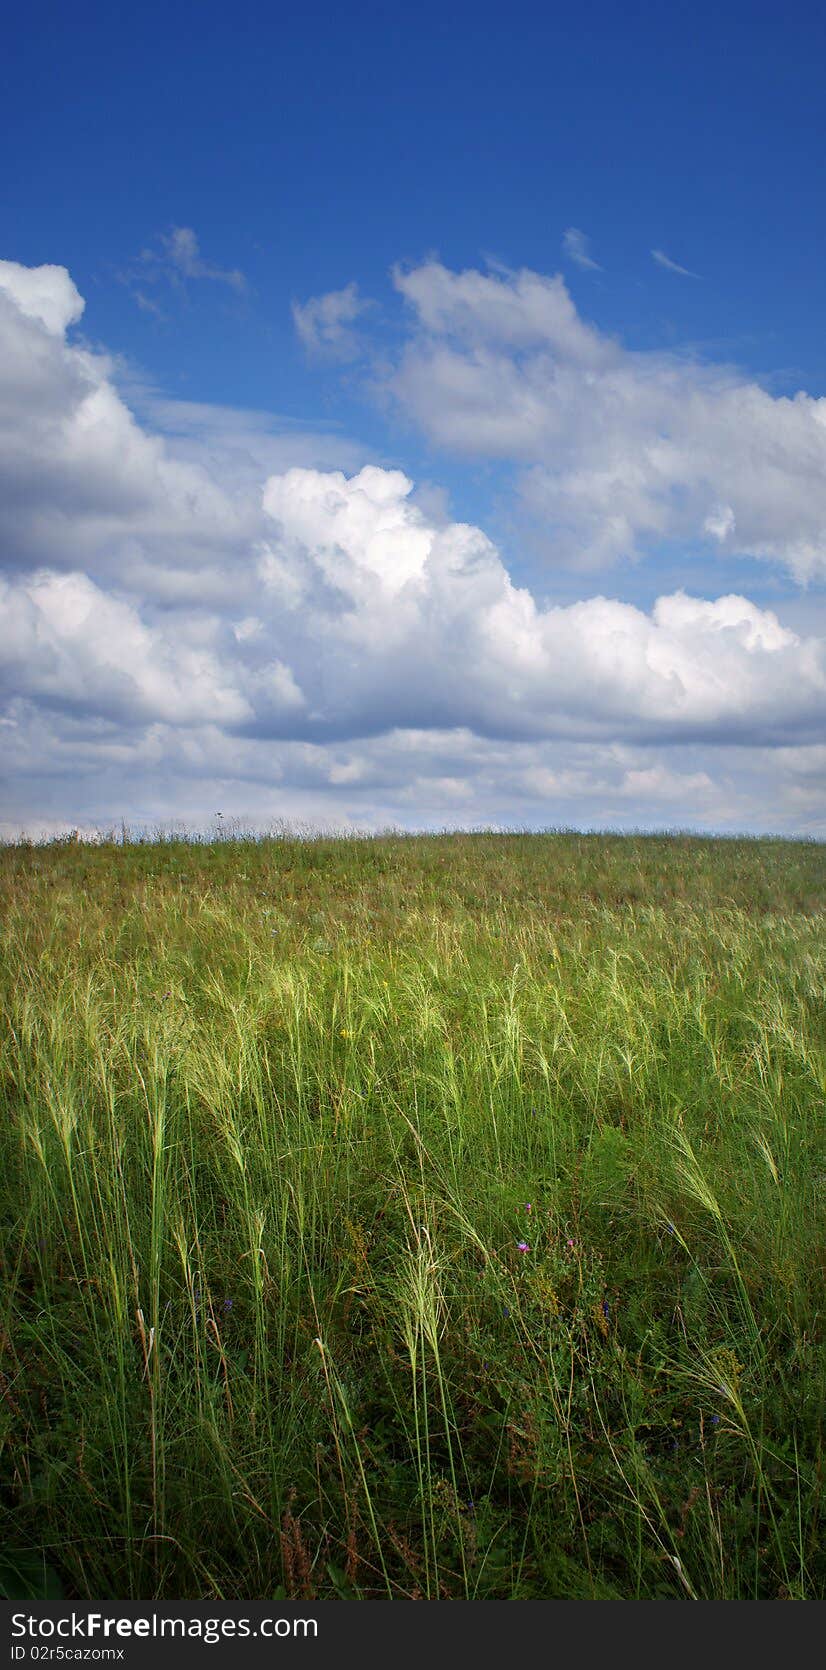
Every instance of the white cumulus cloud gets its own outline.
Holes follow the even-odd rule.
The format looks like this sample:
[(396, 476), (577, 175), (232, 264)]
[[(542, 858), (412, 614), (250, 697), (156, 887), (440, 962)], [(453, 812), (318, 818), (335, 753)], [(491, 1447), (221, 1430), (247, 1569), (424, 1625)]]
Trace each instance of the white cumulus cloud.
[(179, 725), (208, 722), (237, 726), (251, 711), (230, 671), (222, 670), (208, 647), (185, 642), (180, 635), (147, 626), (133, 606), (102, 592), (86, 575), (42, 573), (15, 585), (0, 580), (0, 685), (8, 694), (137, 725), (156, 719)]
[[(418, 502), (405, 472), (360, 461), (321, 466), (318, 437), (271, 436), (257, 415), (182, 405), (145, 396), (142, 416), (127, 404), (106, 357), (74, 342), (69, 332), (83, 305), (63, 268), (20, 269), (7, 264), (0, 287), (0, 685), (6, 829), (127, 817), (204, 819), (219, 804), (261, 819), (282, 815), (369, 826), (384, 822), (663, 821), (814, 827), (826, 803), (823, 763), (826, 643), (815, 631), (792, 630), (774, 613), (731, 591), (709, 599), (672, 589), (647, 610), (603, 594), (557, 604), (516, 583), (494, 542), (475, 524), (451, 519), (437, 493)], [(451, 353), (459, 387), (475, 400), (480, 366), (499, 366), (505, 396), (511, 379), (533, 379), (537, 422), (548, 408), (535, 365), (558, 366), (603, 404), (605, 378), (640, 380), (624, 349), (580, 320), (561, 280), (453, 275), (435, 265), (397, 278), (425, 330), (410, 353)], [(734, 469), (723, 486), (719, 473), (703, 511), (713, 540), (739, 540), (748, 502)], [(820, 443), (807, 405), (797, 412), (812, 477)], [(648, 364), (654, 407), (663, 412), (669, 361)], [(671, 369), (678, 393), (694, 387), (679, 363)], [(603, 412), (604, 444), (615, 445), (610, 402)], [(499, 415), (506, 432), (514, 417), (504, 396)], [(760, 809), (759, 783), (776, 785)], [(650, 481), (640, 486), (665, 516)], [(698, 400), (716, 401), (700, 377)]]
[(78, 321), (83, 312), (85, 304), (65, 268), (54, 265), (45, 265), (31, 269), (12, 261), (0, 260), (0, 288), (26, 317), (39, 321), (51, 335), (62, 336), (70, 325)]
[(396, 285), (413, 314), (414, 326), (390, 383), (396, 398), (435, 444), (464, 455), (504, 461), (515, 468), (518, 493), (550, 557), (595, 568), (669, 543), (682, 543), (689, 563), (691, 544), (725, 541), (726, 552), (771, 560), (803, 582), (826, 574), (826, 401), (800, 392), (791, 398), (773, 396), (735, 369), (662, 352), (630, 350), (581, 319), (562, 279), (529, 272), (453, 272), (436, 261), (397, 274)]

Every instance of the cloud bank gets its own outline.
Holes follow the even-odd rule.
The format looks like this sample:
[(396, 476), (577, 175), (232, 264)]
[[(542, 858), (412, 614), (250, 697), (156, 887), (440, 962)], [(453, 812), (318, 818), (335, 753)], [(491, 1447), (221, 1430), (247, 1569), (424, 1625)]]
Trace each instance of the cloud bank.
[[(823, 815), (826, 642), (784, 627), (773, 613), (736, 594), (708, 600), (680, 591), (659, 598), (650, 613), (605, 595), (554, 607), (515, 583), (483, 529), (421, 509), (405, 473), (370, 463), (333, 469), (306, 455), (285, 464), (285, 437), (270, 438), (248, 417), (183, 406), (177, 438), (139, 419), (118, 390), (111, 361), (69, 337), (83, 304), (65, 269), (0, 263), (0, 744), (4, 760), (5, 829), (130, 819), (203, 821), (217, 806), (265, 821), (281, 815), (357, 824), (625, 822), (809, 828)], [(623, 353), (580, 320), (561, 281), (455, 275), (430, 267), (399, 278), (421, 324), (408, 356), (456, 354), (471, 367), (494, 350), (517, 377), (535, 370), (537, 353), (564, 353), (595, 389)], [(723, 509), (705, 507), (730, 537)]]

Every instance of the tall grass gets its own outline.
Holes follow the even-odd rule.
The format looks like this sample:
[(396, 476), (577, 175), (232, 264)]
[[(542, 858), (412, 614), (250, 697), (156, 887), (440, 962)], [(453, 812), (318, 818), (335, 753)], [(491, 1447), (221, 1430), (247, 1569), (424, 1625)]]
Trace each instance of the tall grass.
[(9, 1592), (59, 1581), (67, 1594), (93, 1597), (808, 1598), (826, 1596), (823, 1511), (825, 1166), (824, 848), (804, 843), (479, 835), (361, 840), (14, 846), (0, 852), (2, 907), (2, 1534)]

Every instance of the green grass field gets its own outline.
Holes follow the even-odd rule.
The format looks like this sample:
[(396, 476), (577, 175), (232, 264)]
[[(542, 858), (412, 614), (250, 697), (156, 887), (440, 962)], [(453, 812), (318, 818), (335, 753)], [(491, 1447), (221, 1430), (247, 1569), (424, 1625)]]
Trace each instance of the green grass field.
[(826, 847), (810, 843), (653, 837), (475, 836), (20, 846), (0, 850), (2, 930), (2, 1295), (0, 1299), (2, 1584), (7, 1592), (105, 1598), (826, 1598), (823, 1483), (826, 1406)]

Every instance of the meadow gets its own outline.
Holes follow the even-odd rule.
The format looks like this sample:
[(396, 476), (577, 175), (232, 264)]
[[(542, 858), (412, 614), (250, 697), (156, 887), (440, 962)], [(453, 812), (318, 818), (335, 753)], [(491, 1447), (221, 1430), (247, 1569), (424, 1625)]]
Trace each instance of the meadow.
[(555, 834), (302, 839), (10, 844), (0, 851), (1, 1002), (0, 1591), (96, 1598), (826, 1599), (823, 1481), (826, 1410), (826, 848), (813, 842)]

